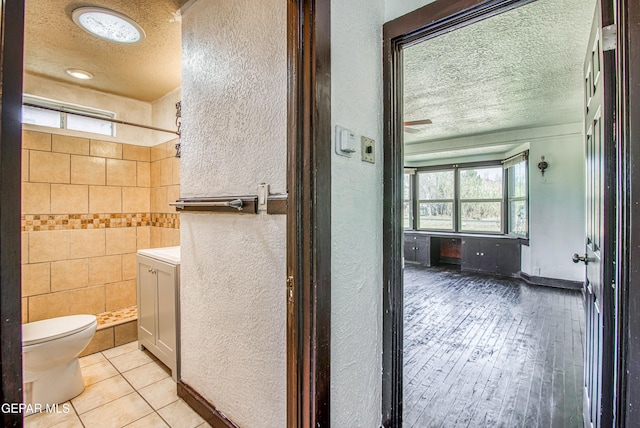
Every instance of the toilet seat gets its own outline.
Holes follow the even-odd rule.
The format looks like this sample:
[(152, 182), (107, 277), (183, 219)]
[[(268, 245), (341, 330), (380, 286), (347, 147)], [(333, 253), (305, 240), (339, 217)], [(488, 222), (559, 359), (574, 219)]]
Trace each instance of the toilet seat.
[(23, 324), (22, 329), (22, 345), (26, 346), (38, 344), (65, 337), (84, 330), (98, 323), (94, 315), (72, 315), (49, 319)]

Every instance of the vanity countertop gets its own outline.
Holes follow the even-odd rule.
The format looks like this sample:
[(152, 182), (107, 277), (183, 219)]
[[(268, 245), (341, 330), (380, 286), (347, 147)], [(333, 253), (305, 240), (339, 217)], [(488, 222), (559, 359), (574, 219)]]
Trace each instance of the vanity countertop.
[(180, 264), (180, 246), (173, 246), (171, 247), (166, 247), (138, 250), (138, 254), (142, 255), (162, 261), (168, 263), (176, 265)]

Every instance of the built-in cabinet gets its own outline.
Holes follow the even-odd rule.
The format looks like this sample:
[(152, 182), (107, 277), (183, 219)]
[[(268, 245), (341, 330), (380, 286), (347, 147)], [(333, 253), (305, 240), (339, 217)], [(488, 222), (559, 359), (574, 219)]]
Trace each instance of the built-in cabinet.
[(171, 263), (172, 260), (161, 260), (139, 251), (137, 258), (137, 277), (138, 285), (137, 289), (138, 303), (138, 337), (140, 349), (146, 349), (153, 354), (171, 370), (173, 379), (177, 381), (179, 376), (179, 263)]
[(420, 232), (405, 232), (404, 239), (404, 254), (405, 262), (414, 263), (426, 266), (435, 266), (442, 263), (459, 264), (462, 270), (513, 276), (517, 276), (521, 268), (521, 240), (512, 238), (481, 235), (439, 234)]

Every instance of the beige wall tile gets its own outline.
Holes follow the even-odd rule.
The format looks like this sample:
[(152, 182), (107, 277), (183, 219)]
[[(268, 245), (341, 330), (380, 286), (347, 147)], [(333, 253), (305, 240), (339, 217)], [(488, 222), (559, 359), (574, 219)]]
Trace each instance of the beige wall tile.
[(24, 181), (29, 181), (29, 155), (30, 151), (28, 150), (22, 150), (21, 169), (21, 180)]
[(36, 183), (22, 182), (22, 214), (51, 214), (50, 194), (51, 195), (50, 189), (51, 185), (48, 183)]
[(38, 263), (36, 264), (27, 264), (22, 266), (22, 296), (25, 297), (48, 293), (51, 291), (50, 286), (50, 263)]
[(52, 151), (57, 152), (74, 154), (83, 155), (89, 155), (89, 139), (77, 137), (54, 134), (52, 136)]
[(174, 158), (176, 153), (175, 145), (180, 142), (178, 138), (165, 142), (165, 157)]
[(161, 170), (161, 161), (155, 161), (150, 163), (150, 186), (152, 187), (156, 187), (160, 186)]
[(29, 232), (29, 263), (34, 263), (64, 260), (68, 259), (69, 253), (69, 231), (63, 230), (61, 231), (43, 231)]
[(89, 259), (89, 265), (90, 285), (98, 285), (112, 283), (122, 281), (122, 263), (120, 255), (109, 256), (93, 258)]
[(106, 285), (106, 310), (110, 311), (124, 308), (129, 306), (136, 305), (137, 301), (136, 290), (136, 280), (130, 280)]
[(89, 212), (94, 213), (122, 213), (122, 196), (121, 187), (99, 186), (90, 186), (89, 191)]
[(105, 230), (106, 234), (106, 255), (122, 254), (131, 253), (136, 251), (137, 244), (136, 227), (123, 227), (121, 228), (110, 228)]
[(167, 158), (159, 161), (160, 167), (160, 181), (158, 185), (163, 186), (168, 186), (172, 184), (173, 180), (173, 158)]
[(29, 262), (29, 232), (22, 232), (21, 235), (21, 264), (25, 264)]
[(51, 213), (56, 214), (83, 214), (88, 213), (88, 185), (79, 185), (51, 184)]
[(167, 201), (167, 187), (151, 187), (151, 211), (157, 213), (163, 213), (167, 212), (168, 208)]
[(72, 155), (71, 158), (71, 184), (78, 184), (105, 185), (106, 181), (106, 160), (102, 158)]
[(135, 280), (137, 277), (137, 255), (135, 252), (128, 254), (122, 254), (122, 260), (123, 280)]
[(150, 154), (151, 152), (150, 147), (139, 146), (128, 144), (123, 144), (123, 159), (130, 160), (150, 162)]
[(132, 321), (114, 327), (114, 334), (115, 332), (114, 342), (115, 346), (119, 346), (128, 343), (132, 342), (138, 339), (137, 321)]
[(98, 257), (106, 255), (106, 244), (105, 229), (82, 229), (78, 230), (69, 230), (69, 259), (76, 259), (92, 257)]
[(25, 149), (30, 149), (44, 151), (51, 151), (51, 145), (52, 135), (49, 133), (35, 132), (37, 131), (22, 130), (22, 147)]
[(24, 296), (21, 300), (21, 321), (23, 324), (29, 322), (28, 313), (28, 298)]
[(137, 250), (151, 248), (150, 241), (151, 226), (149, 226), (136, 227), (137, 237)]
[(175, 158), (176, 157), (172, 158), (172, 160), (173, 164), (172, 169), (173, 176), (172, 177), (172, 184), (177, 185), (181, 184), (180, 183), (180, 158)]
[(178, 229), (170, 229), (171, 231), (171, 242), (170, 246), (179, 246), (180, 244), (180, 230)]
[(146, 187), (146, 188), (150, 187), (151, 180), (150, 175), (150, 162), (137, 162), (137, 183), (138, 187)]
[(107, 159), (107, 186), (137, 186), (137, 166), (135, 161), (111, 159)]
[(159, 228), (160, 230), (160, 247), (173, 246), (174, 238), (174, 234), (175, 230), (174, 229), (166, 228)]
[(151, 227), (150, 240), (150, 248), (155, 248), (162, 247), (162, 228), (158, 227)]
[(165, 211), (163, 212), (170, 213), (176, 213), (176, 208), (168, 204), (177, 201), (180, 197), (180, 186), (168, 186), (167, 189), (167, 197), (165, 205)]
[(29, 297), (29, 322), (69, 315), (69, 292), (65, 291), (66, 292), (52, 293)]
[(80, 355), (80, 357), (102, 351), (108, 349), (114, 348), (114, 332), (113, 328), (105, 328), (97, 331), (89, 344), (85, 349)]
[(89, 283), (89, 259), (78, 259), (76, 260), (68, 260), (51, 263), (51, 291), (54, 292), (72, 289), (87, 287)]
[(100, 157), (122, 159), (123, 150), (122, 145), (123, 144), (104, 141), (96, 140), (90, 140), (90, 152), (91, 156), (96, 156)]
[(29, 166), (29, 176), (31, 182), (70, 183), (70, 155), (59, 153), (33, 151), (30, 153)]
[(164, 144), (165, 143), (154, 146), (153, 145), (150, 149), (150, 158), (151, 162), (157, 161), (166, 157), (166, 148)]
[(105, 286), (99, 286), (93, 287), (72, 290), (70, 292), (70, 314), (97, 314), (105, 311)]
[(127, 187), (122, 187), (122, 209), (123, 213), (146, 213), (150, 212), (150, 188), (141, 188), (137, 187), (133, 188)]

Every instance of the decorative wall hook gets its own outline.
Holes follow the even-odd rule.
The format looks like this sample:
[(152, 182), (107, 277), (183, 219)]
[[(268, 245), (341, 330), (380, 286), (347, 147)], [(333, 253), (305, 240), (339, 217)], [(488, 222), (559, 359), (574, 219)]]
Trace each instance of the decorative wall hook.
[(548, 167), (549, 166), (547, 162), (545, 161), (545, 157), (543, 156), (541, 156), (541, 160), (538, 164), (538, 167), (541, 171), (542, 176), (544, 176), (545, 171)]
[[(181, 101), (180, 101), (175, 104), (176, 110), (176, 123), (178, 138), (180, 139), (181, 135)], [(180, 159), (181, 155), (181, 145), (180, 141), (175, 145), (176, 153), (175, 157)]]

